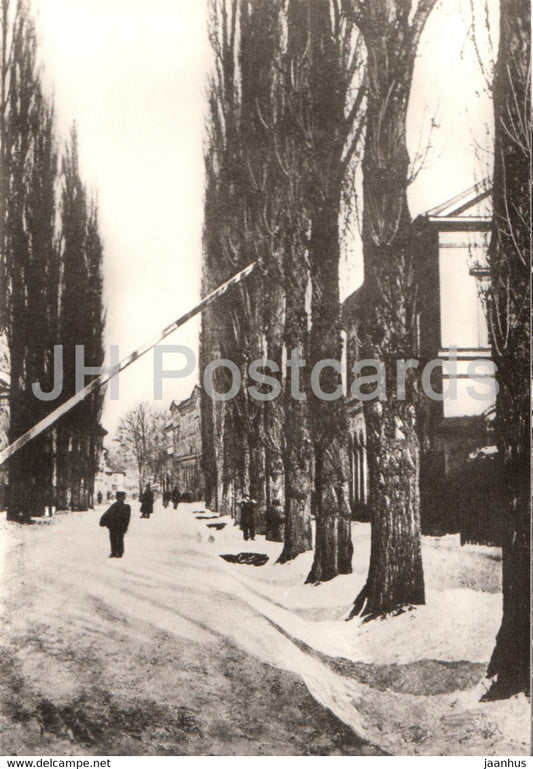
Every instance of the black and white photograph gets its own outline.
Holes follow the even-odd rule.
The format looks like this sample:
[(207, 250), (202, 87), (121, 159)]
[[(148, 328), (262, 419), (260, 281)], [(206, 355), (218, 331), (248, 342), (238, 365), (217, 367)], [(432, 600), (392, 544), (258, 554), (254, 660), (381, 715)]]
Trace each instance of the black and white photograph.
[(529, 0), (0, 0), (0, 755), (4, 766), (82, 766), (57, 760), (88, 758), (84, 766), (126, 766), (125, 757), (249, 756), (478, 757), (479, 768), (527, 765), (531, 749), (531, 389), (531, 13)]

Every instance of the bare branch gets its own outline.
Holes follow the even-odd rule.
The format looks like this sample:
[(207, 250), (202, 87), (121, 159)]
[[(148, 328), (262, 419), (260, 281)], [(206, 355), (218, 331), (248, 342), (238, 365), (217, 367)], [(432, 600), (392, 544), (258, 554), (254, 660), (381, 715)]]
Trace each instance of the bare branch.
[(418, 6), (411, 24), (411, 54), (414, 56), (416, 52), (420, 38), (428, 18), (438, 0), (419, 0)]

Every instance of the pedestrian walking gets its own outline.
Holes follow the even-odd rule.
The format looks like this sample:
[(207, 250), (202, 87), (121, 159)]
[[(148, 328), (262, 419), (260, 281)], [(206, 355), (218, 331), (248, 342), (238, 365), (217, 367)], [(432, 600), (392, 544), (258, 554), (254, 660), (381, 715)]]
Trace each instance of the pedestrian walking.
[(284, 511), (280, 501), (276, 499), (266, 508), (266, 532), (265, 537), (267, 541), (281, 542), (284, 540), (283, 533), (283, 527), (285, 520)]
[(168, 507), (169, 503), (171, 500), (171, 493), (169, 490), (164, 490), (166, 491), (163, 491), (162, 499), (163, 507), (166, 509)]
[(102, 527), (107, 527), (109, 530), (111, 549), (110, 558), (122, 558), (124, 551), (124, 536), (127, 531), (130, 522), (131, 508), (125, 501), (126, 494), (122, 491), (116, 491), (116, 500), (101, 517), (99, 524)]
[(243, 536), (244, 540), (255, 540), (255, 507), (257, 503), (256, 500), (251, 499), (248, 494), (244, 494), (242, 499), (239, 504), (241, 509), (240, 527), (243, 532)]
[(154, 496), (149, 483), (147, 483), (144, 492), (141, 494), (140, 499), (141, 505), (140, 510), (141, 514), (141, 518), (149, 518), (153, 511), (153, 506)]
[(181, 501), (181, 494), (176, 484), (173, 489), (171, 495), (171, 497), (174, 509), (176, 510), (180, 501)]

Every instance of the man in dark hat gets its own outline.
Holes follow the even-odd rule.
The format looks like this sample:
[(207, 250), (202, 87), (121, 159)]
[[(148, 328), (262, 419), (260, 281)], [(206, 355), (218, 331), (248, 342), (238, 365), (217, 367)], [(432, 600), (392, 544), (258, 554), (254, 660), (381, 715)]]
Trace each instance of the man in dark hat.
[(251, 499), (249, 495), (245, 493), (240, 503), (241, 510), (240, 523), (240, 527), (243, 532), (243, 536), (244, 540), (255, 540), (255, 505), (257, 504), (255, 500)]
[(109, 529), (111, 548), (110, 558), (122, 558), (124, 551), (124, 536), (129, 526), (131, 511), (130, 505), (124, 503), (126, 495), (124, 491), (116, 491), (116, 502), (112, 504), (102, 516), (99, 523), (100, 527), (106, 527)]

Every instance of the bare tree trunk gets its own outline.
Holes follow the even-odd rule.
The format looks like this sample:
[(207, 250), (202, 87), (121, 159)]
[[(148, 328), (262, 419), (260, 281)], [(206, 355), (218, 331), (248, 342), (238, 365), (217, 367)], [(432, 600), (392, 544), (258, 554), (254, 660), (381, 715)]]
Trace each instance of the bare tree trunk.
[[(416, 430), (416, 391), (413, 378), (407, 380), (405, 400), (396, 400), (395, 357), (407, 359), (414, 357), (413, 320), (413, 272), (407, 239), (408, 223), (403, 219), (403, 238), (398, 237), (395, 244), (382, 249), (365, 241), (365, 280), (375, 287), (372, 305), (365, 310), (363, 358), (376, 359), (386, 364), (386, 400), (373, 399), (364, 403), (369, 463), (369, 498), (372, 528), (372, 542), (368, 581), (354, 608), (365, 614), (376, 615), (406, 604), (421, 604), (425, 602), (421, 544), (419, 493), (419, 448)], [(368, 183), (367, 206), (376, 200), (378, 180)], [(371, 179), (376, 170), (365, 167), (365, 176)], [(407, 205), (405, 197), (395, 203), (399, 210)]]
[[(285, 457), (285, 523), (284, 546), (278, 562), (283, 563), (312, 548), (311, 509), (311, 499), (314, 455), (309, 426), (309, 406), (306, 383), (302, 381), (299, 389), (305, 399), (300, 400), (296, 393), (291, 393), (290, 374), (285, 381), (286, 452)], [(308, 344), (308, 314), (306, 310), (306, 296), (309, 279), (309, 272), (301, 245), (291, 239), (288, 246), (285, 263), (286, 291), (285, 346), (289, 357), (296, 349), (300, 360), (306, 360)]]
[(508, 501), (507, 516), (503, 546), (503, 619), (486, 675), (497, 677), (486, 698), (492, 699), (510, 696), (521, 691), (529, 693), (530, 687), (530, 415), (530, 317), (530, 271), (531, 227), (530, 198), (531, 136), (528, 122), (531, 109), (531, 39), (530, 4), (525, 0), (502, 0), (500, 7), (500, 45), (494, 80), (495, 132), (495, 159), (493, 189), (494, 218), (489, 260), (491, 281), (488, 302), (493, 358), (497, 365), (497, 378), (500, 388), (496, 402), (496, 425), (499, 454)]
[[(351, 512), (349, 504), (349, 440), (344, 397), (341, 392), (341, 373), (329, 364), (322, 372), (319, 384), (323, 394), (318, 391), (311, 395), (311, 422), (316, 461), (315, 467), (316, 507), (316, 535), (314, 561), (306, 582), (325, 581), (352, 571)], [(338, 226), (340, 195), (339, 190), (315, 212), (311, 223), (310, 258), (313, 280), (311, 346), (310, 360), (313, 368), (317, 363), (328, 360), (340, 363), (342, 356), (342, 342), (340, 332), (339, 272), (340, 242)], [(326, 397), (336, 393), (334, 399)]]
[(407, 379), (404, 396), (396, 392), (395, 360), (416, 357), (416, 311), (417, 279), (410, 243), (411, 220), (407, 202), (409, 159), (406, 143), (406, 114), (418, 41), (435, 0), (419, 0), (411, 19), (405, 2), (378, 0), (370, 4), (355, 0), (344, 0), (344, 7), (353, 17), (366, 42), (368, 85), (365, 146), (363, 164), (363, 244), (366, 298), (362, 321), (362, 358), (380, 360), (386, 367), (387, 401), (365, 401), (365, 410), (369, 464), (369, 501), (372, 529), (371, 557), (367, 584), (356, 600), (352, 612), (374, 616), (403, 605), (424, 603), (424, 597), (418, 481), (419, 477), (419, 451), (416, 429), (417, 378), (411, 373)]
[[(248, 439), (250, 462), (250, 479), (249, 492), (251, 497), (257, 501), (256, 514), (256, 532), (259, 534), (265, 534), (266, 480), (266, 457), (262, 431), (258, 424), (258, 431), (256, 432), (252, 429), (249, 434)], [(255, 421), (259, 423), (263, 420), (263, 413), (259, 412)]]
[[(285, 442), (284, 435), (285, 419), (283, 399), (281, 394), (272, 400), (264, 402), (264, 421), (266, 476), (266, 506), (270, 505), (277, 500), (283, 505), (285, 498), (284, 469)], [(279, 269), (273, 265), (269, 277), (265, 307), (265, 329), (267, 358), (278, 366), (279, 372), (275, 378), (280, 382), (281, 376), (285, 311), (285, 293)], [(268, 530), (265, 538), (269, 538)]]
[[(216, 423), (216, 405), (203, 387), (201, 393), (200, 416), (201, 414), (202, 456), (201, 465), (204, 478), (205, 503), (208, 508), (214, 510), (219, 509), (220, 502), (218, 498), (217, 436)], [(202, 325), (200, 343), (200, 377), (203, 377), (203, 373), (215, 350), (214, 337), (216, 332), (213, 308), (207, 308), (202, 315)]]
[(385, 403), (373, 401), (365, 405), (368, 453), (372, 463), (370, 474), (372, 497), (372, 525), (370, 566), (367, 582), (359, 601), (367, 600), (362, 614), (377, 614), (390, 611), (404, 604), (424, 604), (424, 592), (420, 540), (419, 503), (419, 448), (414, 422), (413, 411), (410, 407), (396, 401)]
[(344, 177), (357, 142), (357, 131), (352, 130), (359, 114), (360, 100), (353, 98), (360, 62), (353, 24), (340, 13), (339, 4), (327, 0), (292, 1), (288, 11), (288, 40), (293, 42), (296, 55), (289, 82), (295, 92), (293, 120), (301, 132), (297, 146), (301, 147), (299, 200), (303, 205), (298, 228), (303, 240), (307, 240), (312, 285), (310, 367), (333, 360), (338, 363), (323, 368), (321, 379), (324, 394), (310, 393), (309, 423), (315, 455), (316, 535), (314, 561), (307, 581), (329, 580), (338, 574), (351, 572), (352, 545), (348, 488), (348, 433), (339, 369), (341, 357), (339, 278), (340, 244), (339, 218)]
[[(530, 493), (528, 461), (526, 457), (517, 460), (511, 458), (513, 448), (500, 440), (500, 451), (504, 451), (504, 474), (508, 501), (506, 522), (502, 547), (502, 569), (503, 617), (487, 672), (487, 678), (497, 678), (484, 699), (496, 699), (509, 697), (518, 692), (530, 693), (530, 576), (531, 564), (530, 541)], [(509, 410), (504, 410), (501, 398), (497, 405), (501, 415), (516, 412), (517, 400), (513, 395)]]
[(225, 404), (214, 402), (212, 406), (213, 428), (214, 460), (216, 472), (216, 487), (215, 492), (216, 506), (216, 510), (223, 512), (231, 513), (231, 508), (226, 506), (224, 491), (224, 445), (223, 438), (224, 434)]

